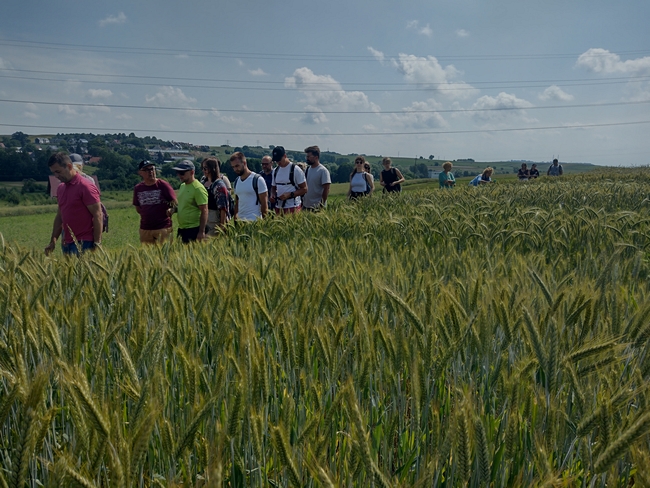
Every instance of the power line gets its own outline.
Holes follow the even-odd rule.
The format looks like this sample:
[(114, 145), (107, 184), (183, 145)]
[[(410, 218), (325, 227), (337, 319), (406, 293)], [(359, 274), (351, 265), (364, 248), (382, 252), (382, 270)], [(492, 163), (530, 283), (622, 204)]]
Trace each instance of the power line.
[(159, 129), (125, 128), (66, 127), (60, 126), (55, 129), (51, 126), (37, 125), (21, 125), (0, 123), (0, 126), (11, 127), (19, 127), (29, 129), (43, 129), (76, 131), (82, 133), (89, 131), (112, 131), (121, 132), (197, 134), (220, 135), (255, 136), (300, 137), (379, 137), (409, 135), (433, 135), (456, 134), (483, 133), (513, 132), (566, 129), (579, 129), (650, 124), (650, 120), (639, 121), (561, 126), (549, 126), (518, 128), (486, 129), (460, 130), (403, 132), (352, 133), (298, 133), (276, 132), (246, 132), (224, 131), (206, 131)]
[[(168, 80), (217, 82), (222, 83), (234, 83), (284, 85), (286, 81), (227, 79), (187, 77), (157, 76), (145, 75), (109, 74), (51, 71), (8, 68), (0, 68), (0, 71), (57, 75), (64, 76), (83, 76), (113, 78), (128, 78), (145, 79)], [(542, 83), (547, 84), (589, 82), (597, 81), (604, 82), (619, 81), (628, 82), (649, 80), (650, 76), (627, 76), (623, 77), (609, 77), (599, 80), (591, 78), (563, 79), (516, 80), (474, 81), (456, 82), (460, 85), (465, 84), (477, 85), (484, 84), (515, 84)], [(321, 81), (317, 82), (309, 82), (308, 85), (319, 86), (337, 85), (355, 86), (353, 85), (370, 86), (416, 86), (422, 83), (412, 82), (368, 82)], [(95, 81), (89, 80), (81, 80), (89, 83)], [(429, 85), (443, 85), (433, 83)], [(39, 81), (40, 78), (33, 78)]]
[[(184, 88), (193, 88), (248, 91), (290, 91), (315, 92), (332, 91), (331, 89), (321, 88), (312, 89), (308, 87), (314, 84), (309, 83), (299, 88), (295, 87), (272, 88), (262, 87), (232, 86), (216, 86), (185, 84), (174, 84), (173, 87)], [(364, 89), (363, 92), (411, 92), (430, 91), (434, 90), (441, 91), (457, 91), (476, 90), (476, 88), (470, 84), (463, 82), (455, 83), (451, 82), (446, 84), (424, 83), (420, 83), (418, 88), (395, 89)], [(141, 86), (160, 86), (160, 83), (130, 82), (123, 81), (81, 80), (43, 78), (1, 75), (0, 78), (19, 79), (34, 81), (71, 82), (116, 85)], [(629, 83), (629, 79), (626, 81), (615, 81), (609, 82), (597, 80), (590, 83), (585, 83), (555, 84), (560, 87), (594, 86)], [(548, 84), (539, 85), (505, 86), (506, 85), (487, 86), (481, 87), (485, 89), (541, 88), (548, 87)], [(340, 90), (344, 90), (341, 86)]]
[[(374, 114), (379, 115), (398, 114), (402, 115), (436, 113), (466, 113), (500, 111), (531, 110), (582, 108), (649, 104), (650, 100), (619, 102), (610, 102), (590, 104), (575, 104), (525, 107), (498, 107), (463, 109), (445, 109), (423, 110), (373, 111), (369, 110), (361, 111), (321, 111), (317, 113), (325, 114)], [(107, 104), (95, 103), (55, 102), (23, 100), (0, 99), (0, 102), (9, 103), (19, 103), (39, 105), (102, 108), (137, 109), (179, 111), (239, 113), (287, 114), (311, 114), (315, 112), (305, 110), (266, 110), (244, 109), (227, 109), (180, 107), (168, 107), (137, 105)]]
[[(346, 62), (377, 61), (374, 55), (339, 55), (317, 54), (301, 54), (250, 52), (220, 51), (162, 48), (109, 46), (31, 41), (11, 39), (1, 39), (0, 45), (25, 48), (31, 48), (99, 52), (118, 54), (170, 55), (175, 53), (195, 57), (208, 57), (242, 59), (293, 60), (329, 61)], [(571, 58), (579, 56), (585, 53), (527, 53), (522, 54), (442, 55), (435, 56), (437, 59), (454, 60), (472, 60), (477, 61), (548, 59)], [(620, 55), (644, 55), (650, 53), (648, 50), (632, 50), (616, 53)], [(384, 54), (384, 58), (399, 57), (399, 55), (388, 55)], [(596, 57), (602, 54), (595, 53), (590, 55)]]

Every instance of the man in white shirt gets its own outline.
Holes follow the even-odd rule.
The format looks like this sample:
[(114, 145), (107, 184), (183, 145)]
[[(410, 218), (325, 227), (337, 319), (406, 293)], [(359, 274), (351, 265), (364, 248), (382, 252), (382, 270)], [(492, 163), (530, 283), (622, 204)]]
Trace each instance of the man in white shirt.
[(280, 215), (299, 212), (301, 208), (301, 197), (307, 193), (307, 184), (303, 170), (297, 165), (289, 161), (283, 146), (277, 146), (273, 149), (272, 160), (278, 163), (278, 167), (273, 172), (273, 180), (271, 194), (271, 200), (276, 206), (275, 210), (276, 214)]
[(266, 216), (268, 209), (268, 192), (266, 184), (264, 180), (259, 174), (251, 172), (247, 165), (246, 158), (242, 152), (235, 152), (230, 158), (230, 163), (233, 170), (238, 176), (233, 185), (235, 200), (235, 219), (245, 221), (253, 221)]
[(318, 146), (311, 146), (305, 149), (307, 162), (309, 166), (306, 171), (305, 176), (308, 189), (303, 199), (303, 208), (307, 210), (314, 211), (326, 206), (331, 183), (330, 172), (319, 162), (320, 150)]

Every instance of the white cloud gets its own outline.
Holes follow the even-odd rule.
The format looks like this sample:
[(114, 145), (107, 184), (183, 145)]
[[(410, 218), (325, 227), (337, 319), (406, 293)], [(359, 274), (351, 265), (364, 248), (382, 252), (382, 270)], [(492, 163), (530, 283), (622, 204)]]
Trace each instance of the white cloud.
[(88, 93), (91, 98), (108, 98), (113, 95), (112, 91), (111, 90), (103, 89), (90, 89), (89, 88)]
[(240, 67), (244, 67), (245, 65), (245, 64), (241, 59), (237, 59), (237, 62)]
[(0, 69), (6, 69), (8, 67), (2, 58), (0, 58)]
[(294, 71), (293, 76), (285, 78), (285, 86), (289, 88), (294, 88), (300, 91), (304, 96), (304, 100), (308, 106), (315, 107), (336, 107), (342, 110), (361, 109), (372, 110), (370, 111), (379, 112), (379, 107), (375, 104), (369, 101), (367, 96), (362, 91), (345, 91), (337, 81), (329, 75), (317, 75), (308, 68), (302, 67)]
[(320, 108), (312, 106), (308, 106), (304, 108), (306, 112), (301, 119), (302, 122), (307, 124), (314, 125), (326, 123), (329, 121), (326, 116)]
[(112, 24), (121, 24), (126, 23), (127, 19), (126, 15), (122, 12), (120, 12), (117, 16), (113, 15), (108, 15), (106, 18), (99, 21), (99, 25), (102, 27)]
[(207, 111), (199, 110), (193, 109), (195, 110), (189, 109), (182, 112), (192, 117), (199, 118), (207, 117), (209, 113)]
[(403, 113), (399, 114), (392, 114), (384, 116), (384, 120), (392, 125), (421, 129), (446, 127), (448, 124), (440, 114), (434, 110), (442, 109), (441, 104), (432, 98), (425, 101), (414, 102), (408, 107), (403, 108)]
[(565, 102), (574, 100), (574, 96), (565, 92), (559, 87), (556, 85), (552, 85), (544, 90), (538, 97), (540, 100), (545, 101), (551, 100), (556, 101), (561, 101)]
[(632, 74), (650, 73), (650, 57), (648, 56), (631, 60), (621, 61), (620, 56), (607, 50), (598, 48), (593, 48), (580, 55), (576, 63), (577, 66), (596, 73), (611, 74), (615, 73)]
[(197, 102), (195, 98), (186, 96), (181, 89), (170, 86), (163, 86), (154, 96), (145, 96), (145, 102), (160, 106), (163, 105), (179, 105), (187, 107)]
[(451, 99), (458, 98), (467, 98), (476, 94), (477, 90), (467, 83), (460, 81), (454, 82), (452, 80), (461, 74), (452, 64), (443, 68), (435, 57), (431, 56), (426, 57), (419, 57), (400, 53), (398, 59), (392, 59), (393, 66), (401, 72), (407, 81), (415, 83), (423, 87), (438, 90), (442, 94)]
[(248, 70), (251, 75), (256, 76), (266, 76), (267, 74), (263, 69), (259, 68), (258, 69), (252, 70)]
[(59, 105), (58, 108), (58, 112), (69, 116), (77, 116), (79, 115), (76, 109), (75, 108), (68, 105)]
[(368, 46), (368, 48), (367, 48), (376, 60), (383, 64), (385, 60), (385, 57), (383, 52), (373, 49), (372, 47)]
[(178, 54), (174, 56), (177, 59), (189, 59), (189, 55), (185, 54)]
[(502, 121), (506, 119), (518, 118), (527, 122), (533, 121), (533, 119), (529, 119), (524, 109), (534, 106), (526, 100), (518, 98), (514, 95), (501, 92), (496, 97), (488, 96), (482, 96), (473, 104), (472, 109), (489, 109), (486, 111), (478, 111), (473, 113), (473, 116), (476, 121), (482, 123)]
[(39, 117), (38, 115), (32, 112), (26, 111), (22, 114), (27, 118), (34, 119), (38, 119)]
[(222, 116), (221, 115), (220, 120), (225, 123), (232, 126), (236, 126), (241, 128), (245, 128), (252, 127), (252, 124), (248, 123), (244, 119), (235, 117), (233, 116)]
[(411, 30), (415, 30), (421, 35), (428, 36), (426, 37), (431, 37), (433, 33), (432, 29), (428, 23), (425, 27), (420, 28), (418, 20), (413, 20), (408, 22), (407, 23), (407, 29)]
[(463, 29), (459, 29), (455, 31), (457, 36), (462, 38), (469, 37), (470, 33), (467, 30)]
[(110, 113), (111, 111), (110, 107), (105, 106), (102, 104), (101, 104), (91, 107), (86, 108), (89, 112), (92, 111), (106, 113)]
[(127, 114), (124, 113), (117, 115), (115, 118), (119, 120), (131, 120), (133, 117)]
[(93, 118), (96, 113), (110, 113), (111, 109), (110, 108), (100, 104), (100, 105), (89, 107), (78, 107), (67, 105), (58, 105), (58, 112), (66, 116), (86, 118)]

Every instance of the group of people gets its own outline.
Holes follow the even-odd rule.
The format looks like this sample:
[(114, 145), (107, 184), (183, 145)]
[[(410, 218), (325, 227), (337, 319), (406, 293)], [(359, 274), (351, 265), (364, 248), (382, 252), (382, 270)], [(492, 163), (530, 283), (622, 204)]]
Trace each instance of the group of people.
[[(521, 167), (518, 171), (518, 177), (520, 181), (525, 181), (538, 178), (540, 174), (537, 168), (537, 164), (533, 164), (529, 170), (526, 163), (522, 163)], [(554, 159), (547, 172), (547, 176), (559, 176), (563, 175), (563, 167), (559, 163), (558, 159)]]
[[(271, 156), (264, 156), (261, 163), (262, 171), (258, 174), (249, 169), (245, 155), (241, 152), (233, 153), (228, 161), (237, 177), (232, 184), (221, 171), (219, 159), (213, 157), (205, 158), (201, 163), (202, 178), (196, 179), (194, 162), (187, 160), (180, 161), (173, 168), (182, 184), (176, 193), (169, 183), (157, 177), (155, 164), (146, 160), (139, 162), (138, 173), (142, 180), (133, 190), (133, 204), (140, 217), (140, 242), (146, 244), (161, 243), (172, 238), (172, 214), (177, 213), (177, 236), (184, 243), (203, 240), (220, 232), (230, 220), (253, 221), (265, 217), (269, 211), (281, 215), (307, 211), (317, 211), (326, 207), (331, 184), (330, 172), (320, 162), (320, 150), (317, 145), (304, 149), (307, 163), (304, 168), (299, 164), (291, 162), (282, 146), (275, 146)], [(48, 164), (52, 173), (61, 183), (57, 189), (58, 211), (54, 221), (50, 242), (44, 251), (48, 254), (54, 250), (58, 239), (62, 239), (63, 254), (75, 254), (100, 247), (107, 214), (100, 201), (100, 194), (94, 180), (80, 170), (83, 160), (79, 155), (60, 152), (51, 156)], [(348, 198), (353, 200), (371, 194), (375, 188), (371, 167), (363, 156), (358, 156), (349, 179)], [(392, 167), (391, 158), (383, 158), (380, 184), (387, 193), (400, 192), (404, 177), (399, 169)], [(439, 177), (440, 188), (453, 188), (456, 182), (452, 171), (452, 162), (445, 162)], [(476, 186), (492, 182), (493, 169), (489, 167), (469, 183)], [(536, 178), (539, 174), (535, 164), (529, 171), (523, 163), (519, 179)], [(563, 175), (562, 167), (555, 159), (547, 174)]]
[[(265, 217), (270, 209), (280, 215), (295, 213), (302, 210), (316, 211), (326, 206), (331, 182), (329, 171), (320, 162), (320, 149), (315, 145), (305, 149), (307, 166), (305, 170), (289, 160), (283, 147), (277, 145), (272, 152), (272, 156), (265, 156), (262, 161), (262, 173), (254, 173), (248, 168), (245, 155), (239, 151), (231, 155), (229, 162), (237, 177), (233, 185), (220, 170), (220, 163), (216, 157), (206, 158), (201, 162), (202, 178), (196, 179), (194, 162), (187, 160), (180, 161), (173, 168), (182, 184), (176, 192), (169, 183), (157, 177), (155, 164), (146, 160), (139, 162), (138, 173), (142, 180), (133, 190), (133, 204), (140, 217), (140, 242), (146, 244), (162, 243), (172, 238), (172, 214), (177, 213), (177, 237), (185, 243), (203, 240), (223, 229), (230, 220), (251, 221)], [(76, 164), (80, 155), (60, 152), (51, 156), (48, 162), (51, 172), (61, 183), (57, 188), (58, 211), (54, 221), (50, 242), (44, 250), (48, 254), (55, 250), (57, 240), (61, 239), (63, 254), (76, 254), (101, 246), (105, 210), (101, 204), (99, 190), (93, 180), (82, 172)]]

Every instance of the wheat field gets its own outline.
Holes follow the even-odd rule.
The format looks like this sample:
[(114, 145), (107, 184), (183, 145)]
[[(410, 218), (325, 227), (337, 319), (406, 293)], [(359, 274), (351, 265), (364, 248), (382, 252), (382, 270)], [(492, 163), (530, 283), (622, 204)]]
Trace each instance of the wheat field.
[(101, 250), (78, 259), (44, 257), (41, 253), (0, 242), (0, 486), (252, 486), (257, 487), (510, 486), (650, 486), (650, 411), (647, 404), (650, 369), (650, 312), (648, 247), (650, 243), (650, 169), (612, 171), (556, 180), (373, 197), (354, 203), (336, 202), (325, 212), (232, 227), (226, 235), (205, 245)]

